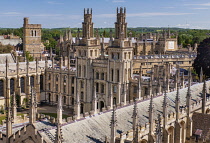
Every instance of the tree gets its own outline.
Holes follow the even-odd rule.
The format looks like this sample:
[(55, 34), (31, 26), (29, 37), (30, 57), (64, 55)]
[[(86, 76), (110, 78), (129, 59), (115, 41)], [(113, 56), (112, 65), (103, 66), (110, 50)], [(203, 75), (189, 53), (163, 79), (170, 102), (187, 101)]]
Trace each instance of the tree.
[(199, 76), (200, 75), (200, 71), (202, 66), (203, 74), (206, 75), (208, 77), (210, 77), (210, 38), (206, 38), (208, 39), (204, 39), (203, 42), (201, 42), (197, 49), (197, 56), (195, 60), (194, 59), (194, 63), (193, 66), (196, 72), (196, 74), (197, 72)]

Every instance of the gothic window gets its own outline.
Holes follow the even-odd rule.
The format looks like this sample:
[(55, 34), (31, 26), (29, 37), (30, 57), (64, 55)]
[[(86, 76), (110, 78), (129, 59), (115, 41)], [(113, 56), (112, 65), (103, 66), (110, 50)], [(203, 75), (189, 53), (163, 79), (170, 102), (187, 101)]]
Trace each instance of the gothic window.
[(117, 54), (116, 57), (117, 55), (116, 59), (119, 59), (120, 58), (120, 54), (118, 52)]
[(21, 77), (20, 81), (21, 83), (20, 82), (21, 86), (21, 93), (25, 93), (25, 81), (24, 77)]
[(101, 84), (101, 93), (104, 93), (104, 84)]
[(92, 58), (93, 54), (93, 50), (90, 50), (90, 55)]
[(2, 80), (0, 80), (0, 96), (4, 96), (4, 81)]
[(48, 80), (51, 80), (51, 74), (48, 75)]
[(136, 93), (137, 93), (137, 86), (134, 86), (133, 88), (133, 92)]
[(115, 80), (114, 79), (114, 71), (115, 70), (111, 69), (111, 81)]
[(118, 70), (117, 68), (117, 82), (119, 82), (120, 78), (119, 68)]
[(114, 97), (113, 100), (113, 104), (116, 105), (116, 97)]
[(74, 87), (71, 88), (71, 93), (74, 94)]
[(99, 92), (99, 83), (96, 83), (96, 92)]
[(85, 93), (81, 92), (81, 100), (84, 100), (84, 94)]
[(56, 95), (56, 101), (58, 101), (58, 95)]
[(33, 88), (34, 86), (34, 76), (30, 76), (30, 84)]
[(48, 90), (50, 90), (50, 83), (48, 83)]
[(114, 59), (115, 55), (114, 57), (114, 53), (112, 53), (112, 59)]
[(104, 80), (104, 73), (101, 73), (101, 80)]
[(96, 72), (96, 79), (99, 79), (99, 72)]
[(97, 56), (97, 50), (95, 50), (95, 56)]
[(37, 33), (35, 29), (35, 33), (34, 31), (35, 34), (34, 34), (36, 38)]
[(14, 92), (14, 79), (12, 79), (14, 78), (10, 79), (10, 94), (13, 94)]
[(86, 66), (84, 64), (83, 69), (84, 77), (86, 77)]
[(60, 80), (59, 79), (59, 75), (57, 73), (56, 77), (56, 81)]
[(44, 87), (43, 82), (44, 84), (43, 79), (44, 81), (43, 75), (40, 75), (40, 91), (43, 91), (44, 89), (44, 88), (43, 85)]
[(74, 77), (72, 77), (72, 80), (71, 80), (74, 85)]
[(66, 96), (64, 96), (64, 104), (66, 104)]
[(125, 51), (124, 55), (124, 59), (126, 59), (127, 53)]
[(64, 83), (66, 83), (67, 77), (68, 76), (64, 76)]
[(33, 36), (33, 30), (31, 30), (31, 36)]
[(117, 86), (115, 84), (113, 87), (113, 93), (117, 93)]
[(81, 65), (79, 65), (79, 70), (78, 68), (79, 76), (81, 76)]
[(129, 53), (129, 59), (131, 59), (131, 53), (129, 51), (128, 55)]

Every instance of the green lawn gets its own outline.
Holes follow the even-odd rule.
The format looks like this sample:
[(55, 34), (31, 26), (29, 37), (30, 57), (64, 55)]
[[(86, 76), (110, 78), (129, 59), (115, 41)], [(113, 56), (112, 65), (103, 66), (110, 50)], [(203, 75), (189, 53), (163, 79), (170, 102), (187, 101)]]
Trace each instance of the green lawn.
[[(48, 115), (52, 117), (57, 118), (57, 113), (39, 113), (42, 114)], [(70, 116), (64, 114), (63, 113), (62, 118), (66, 118)]]
[[(0, 115), (0, 123), (2, 126), (2, 123), (3, 125), (2, 120), (4, 120), (6, 119), (6, 115)], [(19, 114), (16, 115), (19, 116), (21, 115), (22, 119), (23, 117), (23, 113), (19, 113)]]

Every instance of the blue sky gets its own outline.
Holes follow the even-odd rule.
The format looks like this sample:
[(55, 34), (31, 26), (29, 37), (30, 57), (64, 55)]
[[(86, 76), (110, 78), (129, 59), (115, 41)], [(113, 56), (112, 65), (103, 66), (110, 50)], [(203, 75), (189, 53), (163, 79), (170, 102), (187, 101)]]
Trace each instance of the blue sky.
[(22, 27), (23, 21), (23, 17), (30, 17), (30, 23), (37, 24), (42, 24), (43, 28), (73, 27), (80, 27), (83, 20), (83, 8), (93, 8), (93, 20), (95, 28), (108, 27), (114, 27), (114, 23), (116, 20), (116, 7), (126, 7), (127, 11), (127, 19), (128, 27), (178, 27), (187, 28), (206, 29), (210, 29), (210, 0), (1, 0), (0, 27), (4, 27), (6, 28), (10, 27), (15, 28)]

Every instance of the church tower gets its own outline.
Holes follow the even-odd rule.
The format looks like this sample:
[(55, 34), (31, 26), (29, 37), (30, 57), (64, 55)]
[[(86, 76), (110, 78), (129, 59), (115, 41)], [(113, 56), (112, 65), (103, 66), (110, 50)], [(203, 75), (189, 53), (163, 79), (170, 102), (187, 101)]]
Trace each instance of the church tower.
[(126, 8), (123, 9), (121, 6), (119, 11), (119, 8), (117, 8), (117, 21), (115, 23), (115, 38), (118, 39), (123, 38), (121, 39), (127, 38), (127, 30), (126, 15)]
[(29, 18), (27, 17), (24, 18), (23, 31), (23, 45), (24, 57), (26, 54), (26, 52), (29, 52), (31, 56), (36, 57), (38, 57), (39, 58), (41, 54), (44, 50), (45, 49), (41, 48), (41, 24), (29, 24)]
[(84, 22), (82, 23), (83, 33), (83, 38), (89, 39), (94, 37), (93, 25), (92, 18), (92, 7), (91, 9), (87, 8), (88, 9), (84, 9)]

